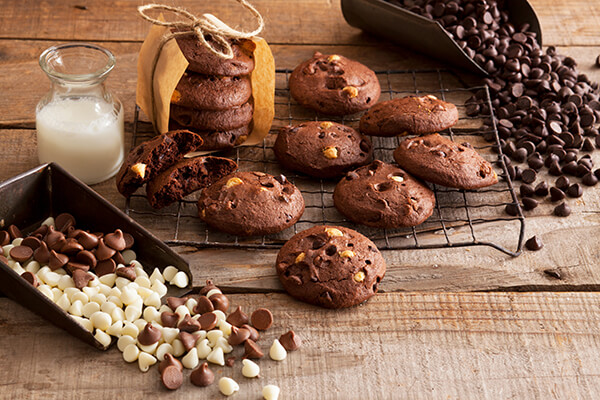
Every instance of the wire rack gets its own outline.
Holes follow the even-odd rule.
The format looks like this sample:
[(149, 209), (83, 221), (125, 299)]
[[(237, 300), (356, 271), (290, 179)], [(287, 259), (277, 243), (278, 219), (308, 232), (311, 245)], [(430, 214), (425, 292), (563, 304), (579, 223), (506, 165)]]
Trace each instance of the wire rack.
[[(469, 86), (455, 73), (446, 69), (376, 71), (382, 90), (380, 101), (413, 94), (431, 94), (457, 105), (459, 112), (459, 122), (453, 127), (441, 133), (460, 143), (467, 142), (492, 164), (500, 177), (499, 183), (490, 187), (472, 191), (455, 189), (429, 184), (435, 194), (436, 204), (433, 215), (424, 223), (416, 227), (397, 229), (378, 229), (358, 225), (347, 220), (334, 208), (332, 197), (337, 180), (321, 180), (283, 169), (276, 161), (272, 148), (279, 127), (311, 120), (331, 120), (356, 128), (362, 114), (336, 118), (324, 116), (301, 107), (291, 98), (288, 88), (288, 80), (291, 70), (276, 70), (275, 115), (273, 127), (261, 145), (242, 146), (221, 155), (236, 160), (240, 170), (252, 170), (275, 174), (282, 173), (301, 190), (305, 200), (305, 213), (294, 226), (274, 235), (254, 237), (239, 237), (226, 234), (210, 228), (197, 217), (197, 193), (161, 210), (151, 209), (141, 190), (126, 201), (126, 213), (147, 226), (153, 226), (154, 233), (171, 246), (176, 246), (267, 249), (280, 247), (296, 233), (319, 224), (341, 225), (352, 228), (367, 236), (382, 250), (421, 249), (474, 246), (489, 246), (512, 256), (520, 255), (524, 234), (524, 218), (504, 162), (493, 111), (487, 116), (493, 123), (491, 130), (483, 130), (482, 118), (467, 117), (463, 103), (473, 92), (482, 89), (487, 93), (484, 102), (493, 110), (487, 86)], [(374, 158), (393, 163), (393, 152), (402, 139), (373, 137)], [(133, 146), (153, 136), (151, 125), (142, 119), (136, 106), (133, 134)], [(508, 204), (515, 204), (519, 214), (511, 217), (503, 211)]]

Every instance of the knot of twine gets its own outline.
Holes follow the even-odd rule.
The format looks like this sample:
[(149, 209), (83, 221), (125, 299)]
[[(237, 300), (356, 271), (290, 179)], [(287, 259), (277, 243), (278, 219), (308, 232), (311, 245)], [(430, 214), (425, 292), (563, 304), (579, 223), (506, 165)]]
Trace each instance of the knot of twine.
[[(259, 34), (264, 29), (264, 21), (262, 15), (249, 3), (245, 0), (236, 0), (256, 18), (259, 27), (250, 32), (233, 29), (218, 18), (211, 14), (205, 13), (199, 18), (182, 8), (159, 4), (150, 4), (139, 6), (138, 11), (141, 17), (153, 24), (177, 30), (163, 36), (160, 42), (152, 64), (151, 81), (151, 97), (153, 112), (153, 124), (155, 132), (159, 133), (156, 126), (157, 117), (154, 84), (155, 73), (159, 57), (165, 44), (172, 39), (180, 36), (195, 35), (201, 44), (218, 57), (224, 59), (232, 59), (234, 55), (232, 47), (228, 39), (249, 39)], [(185, 19), (180, 21), (161, 21), (146, 14), (147, 10), (170, 11)], [(214, 39), (214, 44), (209, 43), (204, 36), (209, 35)]]

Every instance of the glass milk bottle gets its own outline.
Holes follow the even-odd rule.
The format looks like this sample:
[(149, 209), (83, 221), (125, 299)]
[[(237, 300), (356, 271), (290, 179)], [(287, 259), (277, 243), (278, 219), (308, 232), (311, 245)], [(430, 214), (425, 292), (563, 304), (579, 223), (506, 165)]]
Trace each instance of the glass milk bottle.
[(106, 89), (104, 81), (115, 65), (115, 58), (111, 52), (99, 46), (83, 43), (70, 43), (51, 47), (44, 51), (39, 58), (39, 64), (51, 81), (51, 90), (37, 105), (36, 120), (38, 158), (41, 163), (55, 162), (72, 174), (87, 184), (95, 184), (116, 175), (124, 159), (124, 126), (123, 107), (119, 100)]

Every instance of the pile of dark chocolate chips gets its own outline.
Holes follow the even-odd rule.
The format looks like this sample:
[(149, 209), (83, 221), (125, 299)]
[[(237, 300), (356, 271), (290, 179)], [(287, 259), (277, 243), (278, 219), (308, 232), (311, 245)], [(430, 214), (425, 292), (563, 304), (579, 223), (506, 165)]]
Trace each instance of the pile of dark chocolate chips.
[[(571, 212), (564, 197), (580, 197), (583, 193), (583, 186), (595, 186), (600, 178), (600, 169), (594, 170), (590, 152), (600, 147), (600, 137), (597, 125), (600, 120), (599, 84), (578, 73), (574, 58), (558, 55), (554, 47), (549, 47), (544, 54), (528, 24), (515, 28), (504, 7), (505, 1), (481, 0), (386, 0), (391, 3), (439, 22), (453, 37), (469, 56), (489, 73), (490, 77), (483, 80), (488, 87), (496, 120), (492, 122), (485, 89), (478, 90), (465, 104), (467, 116), (488, 116), (484, 121), (484, 138), (490, 142), (495, 142), (493, 126), (496, 122), (505, 163), (511, 180), (523, 182), (519, 188), (523, 209), (527, 211), (536, 208), (542, 198), (554, 203), (560, 202), (554, 209), (554, 215), (567, 217)], [(545, 167), (549, 174), (558, 178), (554, 184), (539, 180), (537, 175)], [(510, 215), (519, 214), (516, 205), (508, 205), (505, 210)], [(518, 163), (526, 163), (526, 167), (521, 167)]]

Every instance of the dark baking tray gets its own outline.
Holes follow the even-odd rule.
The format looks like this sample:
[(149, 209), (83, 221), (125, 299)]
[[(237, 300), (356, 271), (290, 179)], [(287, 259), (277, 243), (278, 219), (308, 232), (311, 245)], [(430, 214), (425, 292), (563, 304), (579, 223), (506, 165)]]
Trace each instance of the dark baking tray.
[[(443, 61), (470, 72), (481, 75), (489, 75), (474, 61), (468, 56), (452, 38), (450, 34), (437, 22), (382, 0), (341, 0), (342, 11), (345, 19), (350, 25), (389, 39), (401, 45)], [(512, 22), (518, 25), (525, 23), (530, 23), (530, 30), (536, 33), (538, 42), (542, 46), (542, 35), (539, 21), (531, 5), (525, 0), (507, 0), (506, 5)]]
[[(187, 273), (190, 283), (188, 288), (169, 287), (169, 295), (179, 295), (191, 289), (192, 277), (188, 263), (162, 242), (136, 222), (83, 183), (55, 163), (40, 166), (10, 179), (0, 184), (0, 222), (4, 228), (12, 224), (20, 227), (24, 233), (34, 230), (45, 218), (65, 212), (72, 214), (76, 219), (78, 228), (109, 232), (119, 228), (131, 234), (135, 240), (134, 248), (138, 259), (149, 274), (156, 267), (162, 270), (168, 265), (172, 265)], [(24, 280), (6, 264), (0, 262), (0, 291), (20, 304), (26, 307), (77, 338), (101, 350), (107, 349), (56, 304)]]

